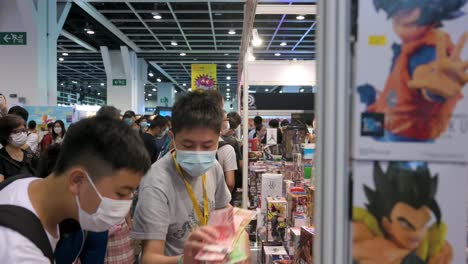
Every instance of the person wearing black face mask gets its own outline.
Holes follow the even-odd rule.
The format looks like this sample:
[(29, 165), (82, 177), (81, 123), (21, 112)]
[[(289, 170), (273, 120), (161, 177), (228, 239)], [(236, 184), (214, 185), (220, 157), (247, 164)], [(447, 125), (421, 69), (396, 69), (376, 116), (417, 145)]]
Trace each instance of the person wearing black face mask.
[(10, 114), (0, 118), (0, 143), (5, 147), (0, 150), (0, 181), (19, 174), (34, 174), (35, 172), (33, 156), (22, 150), (21, 147), (26, 143), (27, 137), (27, 130), (25, 126), (24, 121), (21, 117)]
[(162, 116), (158, 116), (151, 121), (149, 128), (147, 132), (141, 134), (142, 139), (150, 157), (152, 164), (156, 161), (159, 155), (160, 150), (157, 146), (155, 139), (164, 137), (168, 131), (168, 120)]

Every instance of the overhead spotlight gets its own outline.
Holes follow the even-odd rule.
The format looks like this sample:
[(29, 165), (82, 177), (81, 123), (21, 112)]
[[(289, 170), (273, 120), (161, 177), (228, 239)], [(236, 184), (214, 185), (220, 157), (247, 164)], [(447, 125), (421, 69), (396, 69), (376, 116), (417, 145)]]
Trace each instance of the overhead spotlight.
[(301, 93), (305, 91), (304, 90), (302, 87), (300, 90)]
[(61, 83), (61, 86), (64, 86), (64, 83)]
[(148, 76), (153, 77), (154, 75), (151, 71), (150, 73), (149, 71)]
[(157, 82), (161, 82), (163, 81), (159, 78), (157, 78)]
[(93, 86), (89, 85), (88, 84), (88, 88), (91, 88)]
[(146, 98), (145, 97), (145, 101), (148, 101), (150, 99)]
[(180, 53), (180, 56), (186, 56), (188, 54), (184, 53)]
[(151, 97), (152, 95), (153, 94), (149, 94), (147, 95)]
[(175, 41), (171, 41), (171, 45), (174, 46), (178, 46), (178, 43)]
[(281, 91), (280, 89), (279, 93), (283, 93), (282, 89)]
[(153, 14), (153, 18), (157, 20), (158, 20), (162, 19), (162, 16), (158, 13), (151, 13)]
[(269, 92), (269, 89), (267, 88), (265, 88), (265, 92)]
[(296, 16), (296, 19), (299, 20), (304, 20), (305, 18), (305, 16), (303, 15), (300, 15)]
[(281, 41), (280, 46), (287, 46), (287, 43), (286, 42), (282, 42)]
[(78, 82), (73, 80), (72, 82), (73, 84), (77, 84)]
[(226, 89), (227, 92), (231, 92), (230, 91), (229, 87), (228, 89)]
[(278, 56), (282, 56), (280, 55), (282, 54), (278, 53), (273, 54), (278, 57)]
[(64, 58), (60, 57), (58, 60), (60, 61), (64, 61)]
[(62, 56), (68, 56), (69, 54), (65, 52), (64, 53), (63, 51)]
[(185, 87), (186, 85), (186, 83), (181, 84)]
[(177, 93), (177, 90), (174, 90), (174, 93)]
[(155, 88), (153, 88), (152, 91), (155, 92), (158, 90)]
[(102, 95), (100, 94), (102, 93), (97, 93), (98, 96)]
[(192, 88), (189, 88), (188, 91), (191, 92), (192, 90)]
[(226, 64), (226, 68), (230, 69), (231, 67), (232, 69), (232, 65), (230, 64)]
[(146, 91), (144, 91), (144, 94), (146, 94)]
[(228, 87), (230, 87), (230, 84), (228, 83), (225, 85)]
[(104, 86), (104, 83), (99, 84), (102, 86)]
[(263, 42), (261, 38), (259, 36), (258, 31), (257, 29), (253, 29), (252, 33), (253, 37), (252, 44), (254, 47), (260, 47)]
[(87, 34), (92, 35), (96, 33), (92, 30), (90, 29), (85, 29), (85, 30)]
[(229, 76), (226, 77), (227, 80), (231, 80), (231, 77)]
[(235, 35), (236, 33), (236, 31), (232, 29), (230, 30), (229, 30), (228, 34), (231, 35)]
[(229, 56), (229, 54), (227, 53), (225, 53), (224, 56)]

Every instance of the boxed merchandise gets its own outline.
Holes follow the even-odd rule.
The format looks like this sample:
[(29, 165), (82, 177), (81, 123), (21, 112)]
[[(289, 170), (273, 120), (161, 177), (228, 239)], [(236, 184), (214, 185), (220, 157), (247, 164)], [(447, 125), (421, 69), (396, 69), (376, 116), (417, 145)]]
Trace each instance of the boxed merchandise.
[(304, 226), (308, 226), (310, 223), (310, 221), (306, 214), (298, 214), (296, 213), (292, 218), (291, 226), (299, 228)]
[(295, 187), (296, 188), (291, 188), (291, 192), (289, 192), (287, 196), (289, 215), (288, 213), (289, 219), (289, 223), (293, 224), (292, 223), (294, 214), (295, 215), (306, 215), (307, 217), (308, 211), (308, 196), (304, 189), (305, 188), (301, 188)]
[(278, 261), (287, 260), (291, 260), (286, 250), (283, 245), (277, 246), (265, 246), (264, 244), (263, 249), (263, 255), (264, 257), (262, 263), (269, 264), (283, 263), (285, 262), (280, 262)]
[(296, 186), (295, 185), (294, 181), (290, 180), (287, 180), (287, 179), (283, 181), (283, 197), (286, 197), (287, 195), (287, 193), (289, 193), (292, 187)]
[(313, 264), (313, 256), (312, 252), (313, 248), (313, 240), (315, 233), (315, 232), (314, 228), (308, 227), (302, 227), (301, 230), (300, 236), (299, 243), (295, 252), (294, 257), (294, 263), (297, 264)]
[(261, 180), (261, 198), (264, 199), (261, 203), (261, 208), (263, 213), (267, 211), (267, 206), (265, 202), (264, 202), (267, 197), (274, 197), (274, 198), (283, 196), (282, 195), (282, 188), (283, 178), (282, 174), (268, 174), (266, 173), (262, 175)]
[(267, 241), (287, 241), (285, 236), (287, 225), (287, 203), (286, 198), (282, 197), (278, 199), (276, 198), (268, 197), (267, 200)]
[(294, 256), (296, 250), (299, 245), (301, 230), (301, 228), (294, 227), (289, 229), (290, 236), (289, 245), (289, 255)]
[(315, 188), (313, 187), (309, 187), (307, 188), (308, 204), (308, 216), (310, 219), (312, 224), (313, 221), (314, 211), (314, 202)]

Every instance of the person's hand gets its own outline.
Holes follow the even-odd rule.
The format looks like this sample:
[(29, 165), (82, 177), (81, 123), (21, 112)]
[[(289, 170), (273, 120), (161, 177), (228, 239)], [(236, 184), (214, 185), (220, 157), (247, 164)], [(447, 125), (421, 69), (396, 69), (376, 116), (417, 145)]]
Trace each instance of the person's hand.
[(448, 242), (445, 242), (444, 246), (441, 249), (436, 255), (430, 258), (428, 264), (447, 264), (452, 263), (453, 257), (453, 250), (451, 246)]
[(392, 242), (386, 239), (382, 238), (376, 238), (368, 240), (353, 244), (353, 259), (359, 263), (368, 263), (391, 264), (400, 264), (403, 259), (409, 254), (412, 253), (408, 250), (399, 248)]
[(184, 264), (200, 264), (201, 262), (194, 259), (197, 253), (202, 249), (204, 245), (214, 243), (219, 234), (218, 232), (214, 227), (204, 226), (194, 230), (189, 236), (187, 240), (184, 245)]
[(437, 57), (434, 62), (417, 67), (413, 75), (413, 80), (408, 82), (408, 87), (412, 89), (422, 89), (448, 99), (459, 94), (466, 83), (468, 83), (468, 61), (463, 61), (461, 57), (461, 53), (468, 38), (468, 32), (465, 32), (460, 39), (451, 55), (447, 56), (447, 41), (442, 32), (438, 35), (437, 44)]

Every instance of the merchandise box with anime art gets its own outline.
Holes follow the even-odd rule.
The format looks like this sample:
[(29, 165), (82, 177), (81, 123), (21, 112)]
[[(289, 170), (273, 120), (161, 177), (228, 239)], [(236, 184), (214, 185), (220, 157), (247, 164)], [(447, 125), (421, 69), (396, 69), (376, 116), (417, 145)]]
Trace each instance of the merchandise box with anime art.
[(361, 160), (416, 160), (462, 162), (468, 162), (468, 40), (468, 1), (460, 0), (403, 0), (359, 1), (358, 21), (358, 34), (355, 65), (356, 71), (353, 93), (354, 107), (353, 120), (355, 120), (353, 129), (354, 147), (353, 158)]
[(418, 162), (396, 162), (354, 161), (353, 166), (353, 186), (352, 253), (355, 263), (383, 263), (383, 257), (390, 263), (435, 263), (452, 264), (465, 263), (466, 231), (467, 216), (466, 207), (468, 180), (468, 166), (461, 164), (449, 164)]

